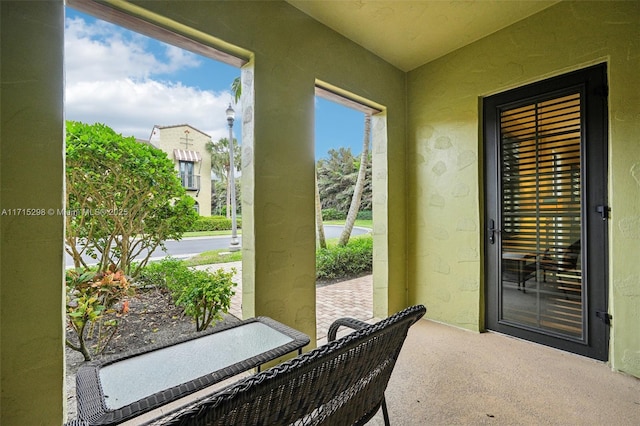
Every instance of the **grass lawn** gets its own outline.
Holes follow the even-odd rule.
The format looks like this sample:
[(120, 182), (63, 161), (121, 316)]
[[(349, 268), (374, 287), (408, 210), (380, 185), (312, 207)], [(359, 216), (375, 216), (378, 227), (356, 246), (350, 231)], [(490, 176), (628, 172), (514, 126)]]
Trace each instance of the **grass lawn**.
[[(355, 227), (373, 228), (372, 220), (370, 219), (366, 220), (362, 220), (358, 219), (355, 222)], [(325, 224), (334, 225), (344, 225), (345, 221), (343, 220), (330, 220), (328, 221), (324, 221)]]
[[(183, 238), (189, 237), (210, 236), (222, 236), (231, 235), (231, 231), (229, 230), (221, 230), (219, 231), (200, 231), (186, 232), (183, 234)], [(240, 229), (238, 229), (237, 234), (240, 235), (242, 234)]]
[(188, 259), (184, 259), (184, 263), (188, 266), (195, 266), (212, 264), (233, 262), (242, 260), (242, 251), (231, 252), (227, 249), (221, 249), (217, 250), (212, 250), (201, 253)]

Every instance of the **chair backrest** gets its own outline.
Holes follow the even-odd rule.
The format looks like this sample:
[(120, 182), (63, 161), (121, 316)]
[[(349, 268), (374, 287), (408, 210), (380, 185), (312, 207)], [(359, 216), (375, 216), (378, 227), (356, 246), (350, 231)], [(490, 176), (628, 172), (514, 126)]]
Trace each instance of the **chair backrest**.
[(560, 264), (562, 269), (575, 269), (577, 265), (580, 256), (581, 246), (581, 240), (579, 239), (573, 243), (565, 249), (563, 251)]
[(558, 259), (558, 264), (557, 269), (562, 270), (575, 269), (578, 263), (580, 256), (580, 240), (576, 240), (570, 245), (561, 249), (560, 251), (560, 255)]
[(268, 425), (297, 424), (312, 425), (357, 424), (371, 417), (378, 409), (384, 399), (384, 392), (410, 326), (422, 317), (426, 311), (423, 305), (408, 308), (383, 320), (241, 381), (217, 393), (170, 413), (152, 424), (175, 425)]
[(557, 257), (555, 258), (550, 255), (551, 248), (547, 248), (541, 259), (540, 263), (544, 269), (555, 270), (559, 270), (557, 271), (575, 269), (580, 259), (581, 249), (581, 240), (579, 239), (568, 246), (557, 249)]

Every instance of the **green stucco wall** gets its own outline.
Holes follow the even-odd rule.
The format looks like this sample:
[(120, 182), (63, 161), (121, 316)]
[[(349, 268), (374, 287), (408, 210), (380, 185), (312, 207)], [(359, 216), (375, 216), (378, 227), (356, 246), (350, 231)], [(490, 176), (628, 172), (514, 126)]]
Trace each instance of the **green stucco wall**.
[(596, 63), (607, 62), (610, 83), (609, 204), (612, 210), (609, 225), (610, 267), (610, 312), (614, 317), (610, 344), (611, 362), (614, 368), (640, 377), (640, 261), (640, 99), (640, 2), (562, 2), (542, 12), (408, 73), (408, 146), (409, 224), (409, 303), (426, 303), (430, 318), (472, 330), (482, 330), (484, 313), (483, 266), (481, 233), (482, 215), (482, 151), (479, 120), (482, 97)]
[[(241, 121), (244, 128), (243, 169), (244, 316), (268, 315), (308, 334), (315, 341), (314, 120), (314, 87), (317, 79), (383, 106), (385, 111), (374, 118), (375, 228), (374, 242), (379, 259), (375, 267), (375, 315), (381, 317), (406, 306), (405, 133), (405, 74), (353, 43), (283, 2), (152, 2), (114, 2), (121, 8), (167, 28), (205, 38), (215, 46), (248, 56), (251, 61), (243, 71), (247, 105)], [(2, 424), (60, 424), (64, 416), (63, 273), (63, 217), (53, 216), (42, 218), (2, 217), (1, 256)], [(40, 207), (62, 209), (64, 183), (63, 158), (63, 1), (41, 2), (2, 2), (2, 208)]]
[(144, 10), (136, 12), (153, 21), (153, 14), (187, 24), (194, 29), (213, 36), (250, 53), (250, 61), (243, 73), (243, 201), (243, 312), (245, 316), (267, 315), (302, 330), (315, 339), (315, 291), (314, 126), (314, 90), (317, 79), (387, 108), (374, 122), (374, 166), (375, 217), (374, 245), (378, 259), (374, 265), (375, 299), (375, 315), (385, 316), (406, 306), (406, 283), (405, 157), (405, 74), (359, 46), (331, 30), (284, 2), (141, 2), (133, 3)]
[[(426, 303), (431, 318), (474, 330), (482, 330), (483, 304), (480, 227), (482, 197), (478, 111), (480, 97), (605, 60), (609, 64), (610, 92), (610, 308), (614, 317), (611, 339), (612, 365), (640, 377), (640, 264), (637, 260), (640, 245), (640, 87), (639, 2), (563, 3), (407, 74), (395, 68), (283, 2), (150, 2), (135, 3), (166, 18), (161, 24), (170, 28), (175, 21), (239, 47), (237, 51), (250, 52), (251, 61), (243, 71), (250, 107), (244, 110), (243, 182), (244, 315), (268, 315), (315, 336), (313, 164), (314, 84), (318, 79), (386, 107), (374, 120), (374, 315), (382, 317), (411, 303)], [(60, 424), (64, 415), (63, 276), (63, 217), (54, 215), (40, 218), (0, 216), (0, 261), (1, 425)], [(64, 182), (63, 163), (63, 2), (1, 2), (0, 208), (62, 208)]]
[[(4, 2), (0, 3), (1, 50), (0, 161), (0, 222), (0, 323), (1, 381), (0, 424), (8, 426), (61, 424), (64, 408), (63, 277), (63, 237), (64, 215), (50, 214), (48, 209), (61, 210), (63, 206), (64, 171), (63, 166), (63, 2)], [(14, 209), (44, 209), (44, 215), (28, 216), (26, 211)]]

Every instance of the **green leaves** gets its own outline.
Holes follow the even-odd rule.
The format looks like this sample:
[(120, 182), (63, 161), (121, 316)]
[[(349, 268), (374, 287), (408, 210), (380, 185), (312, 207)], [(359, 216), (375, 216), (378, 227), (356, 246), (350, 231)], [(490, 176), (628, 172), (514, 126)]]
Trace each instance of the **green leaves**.
[[(99, 262), (99, 270), (105, 270), (112, 264), (134, 277), (145, 264), (154, 249), (168, 239), (179, 239), (198, 216), (193, 209), (193, 199), (187, 195), (179, 180), (173, 163), (164, 152), (150, 145), (136, 141), (134, 137), (123, 137), (104, 124), (96, 123), (91, 125), (68, 120), (66, 128), (66, 163), (67, 193), (66, 216), (67, 221), (66, 250), (74, 259), (76, 267), (85, 266), (82, 255), (94, 253)], [(146, 251), (147, 256), (132, 267), (132, 259)]]
[(203, 270), (194, 270), (186, 266), (183, 261), (167, 258), (159, 262), (148, 265), (142, 272), (140, 278), (145, 285), (152, 285), (165, 286), (171, 291), (175, 303), (184, 309), (185, 314), (194, 318), (197, 331), (204, 331), (213, 321), (222, 319), (222, 313), (228, 312), (232, 297), (236, 292), (232, 289), (237, 285), (231, 280), (237, 271), (233, 268), (228, 272), (221, 269), (212, 272)]
[[(189, 231), (208, 231), (231, 230), (232, 228), (232, 224), (231, 219), (227, 218), (223, 216), (212, 216), (208, 217), (198, 217), (197, 219), (190, 228)], [(237, 228), (240, 229), (241, 227), (241, 219), (237, 219)]]
[[(350, 148), (329, 149), (328, 157), (318, 160), (316, 165), (318, 177), (318, 185), (323, 209), (333, 208), (345, 215), (349, 209), (357, 178), (360, 159), (353, 156)], [(371, 157), (369, 153), (369, 159), (367, 162), (364, 191), (360, 206), (363, 209), (371, 209), (372, 201), (372, 174)]]
[(371, 235), (351, 239), (346, 246), (332, 246), (325, 249), (318, 249), (316, 253), (316, 278), (322, 280), (330, 280), (355, 276), (372, 271), (373, 255), (373, 239)]
[(214, 272), (199, 270), (191, 271), (186, 281), (181, 282), (176, 292), (177, 294), (176, 305), (184, 307), (185, 314), (194, 318), (196, 322), (197, 331), (202, 331), (207, 328), (214, 319), (218, 320), (222, 319), (221, 313), (227, 311), (234, 293), (231, 289), (235, 285), (232, 281), (235, 270), (228, 273), (221, 269)]
[[(213, 200), (215, 204), (214, 211), (221, 211), (223, 205), (226, 205), (226, 211), (229, 211), (230, 199), (228, 195), (230, 189), (229, 185), (230, 181), (230, 167), (229, 144), (229, 139), (225, 138), (221, 138), (216, 142), (211, 141), (206, 143), (206, 149), (210, 154), (212, 170), (216, 177), (215, 190), (216, 194)], [(240, 146), (234, 138), (233, 150), (234, 148), (234, 168), (239, 172), (241, 164), (241, 150)], [(240, 189), (239, 180), (236, 180), (236, 198), (240, 201)], [(236, 205), (240, 206), (241, 202)]]
[[(134, 293), (126, 276), (120, 271), (110, 271), (98, 273), (91, 271), (76, 270), (66, 270), (66, 312), (69, 324), (75, 333), (77, 341), (76, 345), (67, 339), (65, 344), (72, 349), (82, 353), (86, 361), (91, 359), (92, 353), (87, 346), (86, 341), (87, 337), (86, 326), (98, 324), (98, 334), (93, 354), (98, 354), (102, 352), (117, 327), (117, 321), (113, 319), (101, 322), (104, 313), (112, 312), (115, 303)], [(111, 330), (110, 334), (107, 330)]]

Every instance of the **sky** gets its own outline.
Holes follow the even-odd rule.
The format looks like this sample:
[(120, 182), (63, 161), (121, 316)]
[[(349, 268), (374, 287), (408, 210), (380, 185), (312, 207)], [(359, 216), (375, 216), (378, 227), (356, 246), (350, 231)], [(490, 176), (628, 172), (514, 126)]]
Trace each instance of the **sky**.
[[(232, 81), (240, 75), (240, 69), (149, 38), (66, 7), (65, 30), (65, 119), (90, 123), (103, 123), (124, 135), (148, 140), (154, 125), (189, 124), (211, 136), (214, 141), (229, 136), (225, 112), (230, 102), (238, 115), (242, 106), (234, 104), (230, 89)], [(315, 151), (317, 159), (325, 157), (330, 148), (349, 147), (355, 156), (362, 151), (364, 114), (360, 112), (316, 97)], [(241, 144), (240, 126), (234, 125), (234, 135)]]

